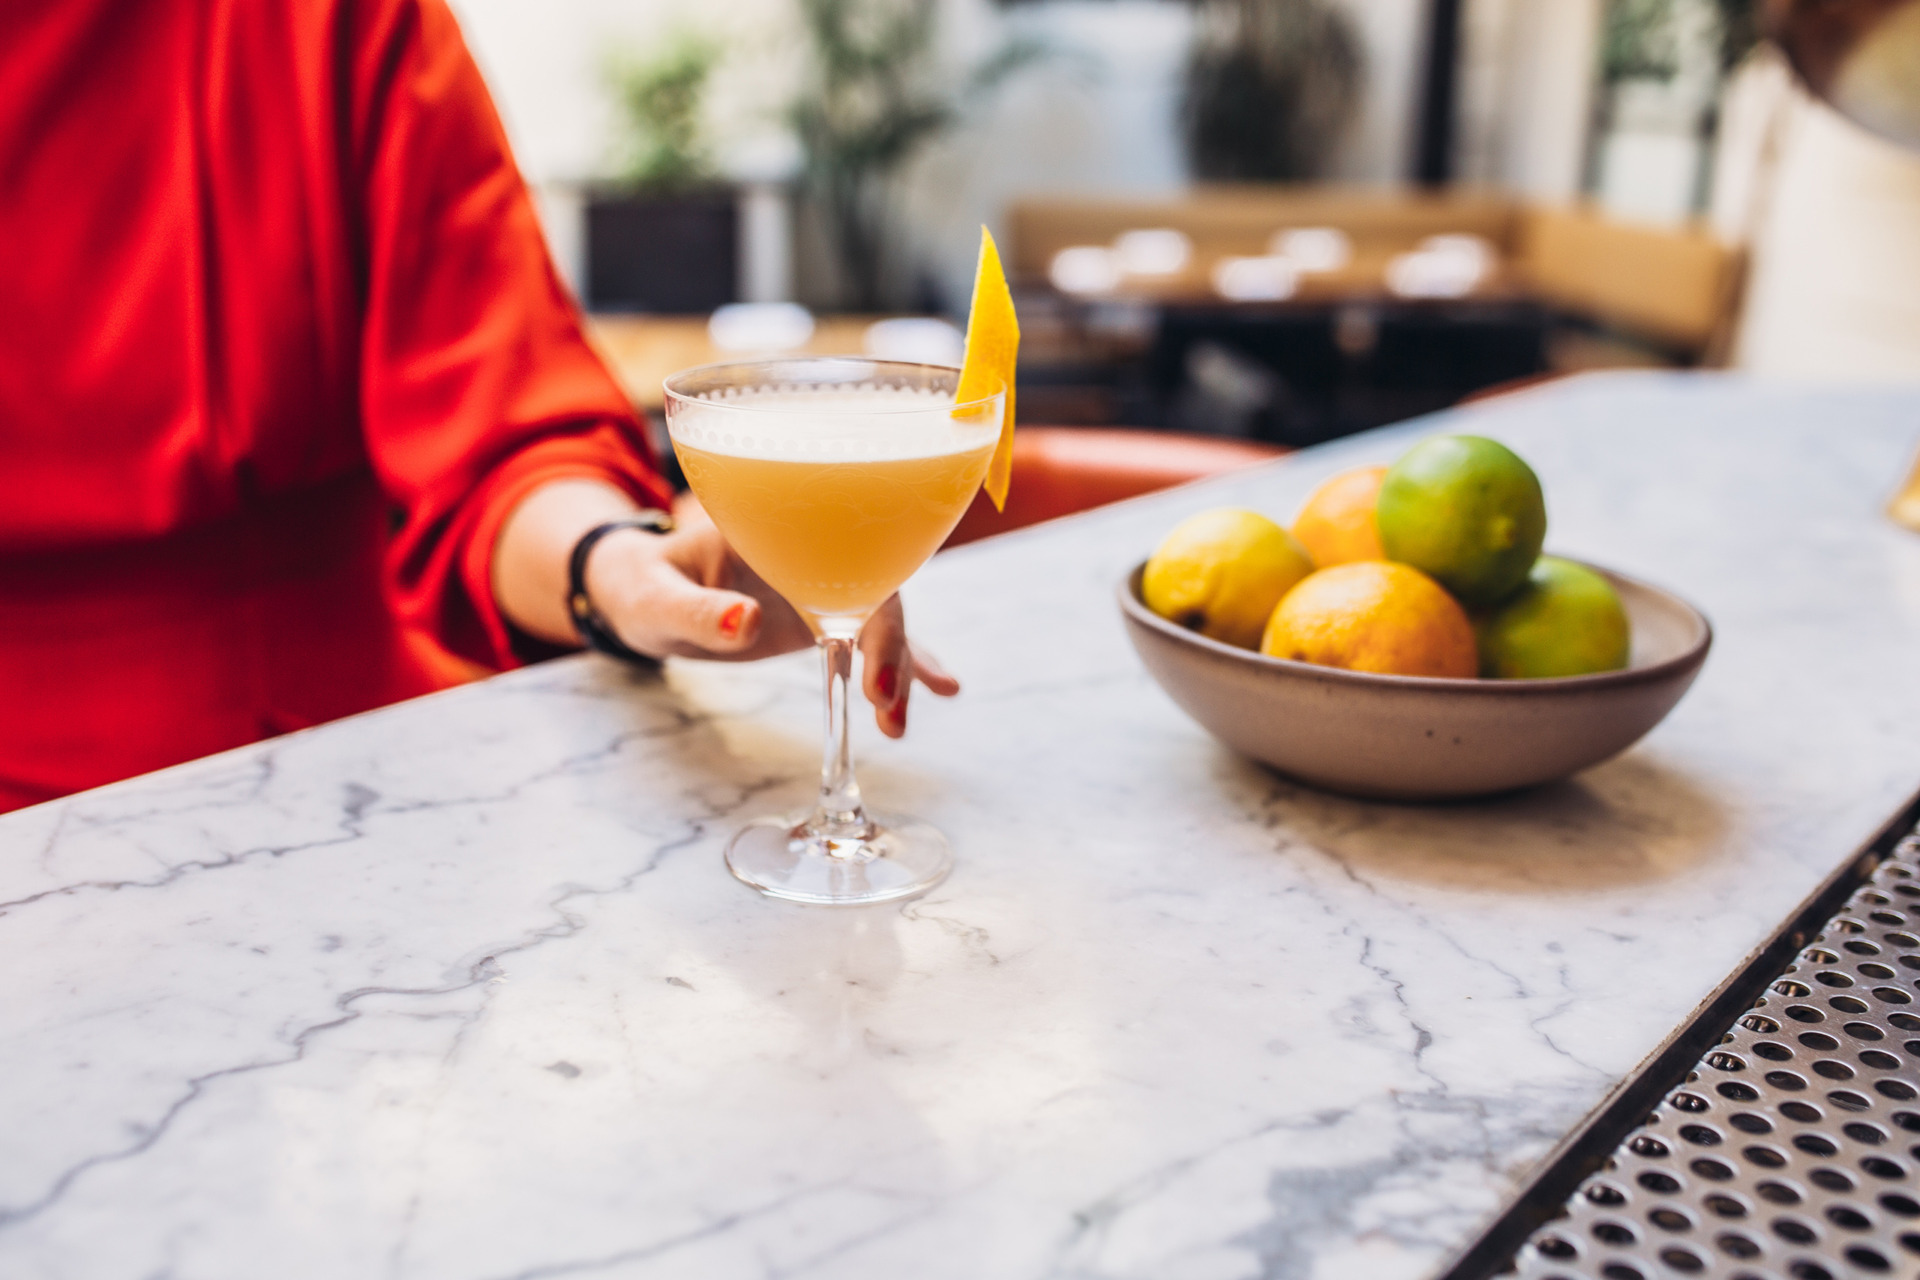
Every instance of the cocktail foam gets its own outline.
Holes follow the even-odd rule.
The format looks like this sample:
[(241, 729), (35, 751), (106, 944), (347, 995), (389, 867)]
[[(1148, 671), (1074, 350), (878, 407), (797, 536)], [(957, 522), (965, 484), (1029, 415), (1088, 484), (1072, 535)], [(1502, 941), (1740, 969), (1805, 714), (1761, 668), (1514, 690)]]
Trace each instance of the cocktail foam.
[(870, 460), (936, 457), (985, 448), (996, 440), (1000, 427), (999, 414), (990, 410), (955, 419), (953, 394), (923, 389), (870, 384), (815, 387), (793, 384), (760, 388), (727, 389), (675, 401), (669, 414), (669, 430), (674, 442), (717, 454), (774, 461)]

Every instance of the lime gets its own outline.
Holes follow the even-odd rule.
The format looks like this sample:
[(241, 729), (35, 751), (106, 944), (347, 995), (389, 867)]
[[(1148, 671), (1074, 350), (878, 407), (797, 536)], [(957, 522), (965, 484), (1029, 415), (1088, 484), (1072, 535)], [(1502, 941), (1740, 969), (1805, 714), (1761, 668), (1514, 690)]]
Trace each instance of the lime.
[(1169, 534), (1145, 566), (1141, 587), (1143, 603), (1159, 615), (1216, 640), (1246, 648), (1256, 648), (1269, 617), (1285, 593), (1314, 569), (1310, 557), (1289, 532), (1263, 515), (1242, 509), (1217, 509), (1190, 517)]
[(1439, 436), (1416, 445), (1389, 469), (1378, 496), (1376, 519), (1386, 558), (1424, 570), (1467, 605), (1489, 605), (1497, 602), (1523, 583), (1543, 544), (1547, 521), (1540, 483), (1528, 465), (1505, 446), (1483, 437)]
[(1602, 575), (1578, 563), (1552, 556), (1540, 556), (1524, 584), (1512, 597), (1476, 621), (1481, 676), (1501, 678), (1537, 678), (1579, 675), (1625, 668), (1629, 660), (1630, 624), (1617, 593)]

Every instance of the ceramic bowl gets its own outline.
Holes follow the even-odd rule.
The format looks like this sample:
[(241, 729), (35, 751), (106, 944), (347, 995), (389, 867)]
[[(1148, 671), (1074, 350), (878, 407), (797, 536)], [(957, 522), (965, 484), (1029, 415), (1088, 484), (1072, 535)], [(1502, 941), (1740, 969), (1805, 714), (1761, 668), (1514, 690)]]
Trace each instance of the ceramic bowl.
[(1705, 660), (1713, 636), (1707, 618), (1683, 600), (1648, 584), (1596, 567), (1616, 588), (1632, 621), (1632, 656), (1627, 669), (1594, 675), (1536, 680), (1443, 679), (1361, 673), (1269, 657), (1199, 636), (1149, 611), (1138, 595), (1144, 563), (1123, 580), (1118, 595), (1129, 637), (1150, 673), (1179, 706), (1224, 743), (1304, 783), (1353, 795), (1404, 800), (1452, 799), (1498, 793), (1562, 778), (1619, 753), (1652, 729), (1685, 694)]

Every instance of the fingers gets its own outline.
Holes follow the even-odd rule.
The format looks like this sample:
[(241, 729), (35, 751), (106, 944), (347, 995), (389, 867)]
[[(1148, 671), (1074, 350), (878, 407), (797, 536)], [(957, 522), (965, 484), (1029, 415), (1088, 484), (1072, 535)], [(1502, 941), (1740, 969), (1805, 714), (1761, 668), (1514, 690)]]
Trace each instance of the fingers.
[[(617, 533), (600, 540), (586, 566), (588, 592), (616, 633), (633, 649), (655, 656), (750, 659), (807, 647), (813, 635), (798, 613), (732, 554), (711, 523), (700, 519), (672, 534)], [(868, 622), (857, 642), (862, 655), (862, 690), (875, 708), (876, 723), (885, 736), (897, 738), (905, 733), (909, 698), (916, 681), (941, 697), (957, 694), (960, 683), (930, 656), (916, 651), (907, 641), (903, 613), (896, 595)]]
[(594, 551), (587, 567), (589, 593), (618, 634), (633, 648), (652, 655), (683, 654), (735, 655), (751, 650), (759, 639), (764, 615), (759, 601), (748, 594), (701, 584), (679, 563), (691, 555), (698, 560), (701, 549), (675, 547), (670, 536), (616, 534), (608, 537)]
[(751, 596), (761, 603), (762, 623), (758, 641), (752, 650), (735, 656), (749, 659), (784, 653), (813, 646), (815, 638), (811, 629), (794, 608), (746, 565), (729, 553), (722, 581), (710, 585), (722, 585)]
[(888, 737), (899, 738), (905, 733), (907, 703), (912, 683), (909, 651), (906, 639), (903, 612), (895, 595), (864, 626), (857, 642), (863, 658), (862, 684), (864, 693), (874, 707), (877, 727)]
[(937, 695), (943, 697), (953, 697), (960, 692), (960, 682), (929, 654), (909, 644), (909, 651), (912, 657), (915, 677)]
[(684, 656), (752, 660), (812, 646), (813, 633), (793, 607), (738, 558), (703, 511), (696, 506), (688, 508), (689, 518), (677, 533), (662, 541), (666, 557), (686, 577), (704, 587), (724, 589), (758, 602), (761, 622), (755, 640), (743, 646), (726, 649), (684, 647), (675, 651)]
[(753, 597), (730, 590), (703, 586), (685, 576), (674, 565), (663, 563), (646, 575), (645, 628), (657, 638), (658, 652), (694, 656), (727, 656), (743, 654), (753, 649), (759, 637), (763, 620), (762, 606)]
[(905, 734), (910, 696), (916, 679), (938, 696), (951, 697), (959, 692), (959, 682), (932, 658), (915, 650), (907, 640), (903, 611), (896, 595), (868, 622), (857, 641), (863, 657), (863, 691), (875, 708), (876, 724), (884, 735), (897, 739)]

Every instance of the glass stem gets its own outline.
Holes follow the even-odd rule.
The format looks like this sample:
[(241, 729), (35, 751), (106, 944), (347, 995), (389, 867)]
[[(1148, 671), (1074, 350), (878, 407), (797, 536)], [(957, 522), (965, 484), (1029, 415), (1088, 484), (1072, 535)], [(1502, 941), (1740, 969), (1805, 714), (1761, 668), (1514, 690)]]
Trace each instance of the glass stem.
[(852, 765), (849, 741), (849, 699), (854, 639), (823, 636), (818, 641), (825, 679), (826, 738), (818, 806), (809, 824), (814, 834), (832, 839), (860, 840), (871, 836), (875, 829), (863, 810), (860, 791)]

